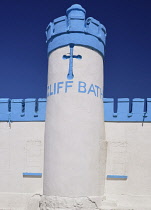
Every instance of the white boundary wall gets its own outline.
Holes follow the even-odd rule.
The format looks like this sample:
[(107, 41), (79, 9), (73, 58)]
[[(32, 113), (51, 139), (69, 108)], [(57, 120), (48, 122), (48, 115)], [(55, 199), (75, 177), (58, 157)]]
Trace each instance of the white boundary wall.
[[(106, 139), (108, 143), (107, 162), (107, 166), (106, 175), (124, 175), (128, 176), (127, 180), (106, 180), (105, 187), (105, 195), (106, 201), (104, 201), (104, 205), (106, 206), (113, 202), (115, 204), (114, 208), (115, 210), (117, 205), (141, 210), (147, 209), (151, 210), (151, 158), (150, 152), (151, 144), (151, 123), (143, 123), (139, 122), (137, 123), (105, 122), (106, 135)], [(9, 124), (10, 123), (2, 122), (0, 124), (0, 156), (1, 154), (0, 163), (0, 209), (37, 210), (39, 205), (40, 196), (42, 193), (42, 187), (43, 178), (31, 178), (23, 177), (22, 172), (42, 172), (43, 154), (44, 129), (45, 123), (43, 122), (13, 122), (10, 129)], [(30, 141), (32, 146), (29, 150), (29, 154), (32, 164), (30, 165), (27, 156), (27, 145)], [(40, 151), (37, 147), (37, 142), (40, 142)], [(39, 159), (36, 159), (38, 154), (40, 154)], [(30, 150), (32, 147), (32, 152), (30, 157)], [(37, 148), (39, 152), (37, 152)]]
[[(19, 210), (27, 208), (29, 210), (28, 204), (30, 204), (31, 195), (36, 194), (42, 194), (43, 183), (43, 179), (39, 177), (38, 178), (34, 177), (24, 177), (23, 174), (24, 172), (33, 173), (43, 173), (43, 154), (44, 132), (44, 122), (16, 122), (10, 123), (4, 122), (0, 122), (0, 209), (19, 209)], [(33, 204), (35, 199), (33, 198)]]
[(119, 205), (129, 207), (138, 207), (143, 210), (147, 207), (151, 210), (151, 147), (151, 123), (145, 123), (141, 122), (135, 123), (126, 122), (128, 123), (120, 122), (115, 123), (111, 122), (105, 122), (106, 134), (106, 139), (108, 143), (106, 175), (123, 175), (127, 176), (127, 180), (106, 180), (105, 189), (105, 193), (108, 199), (115, 200)]

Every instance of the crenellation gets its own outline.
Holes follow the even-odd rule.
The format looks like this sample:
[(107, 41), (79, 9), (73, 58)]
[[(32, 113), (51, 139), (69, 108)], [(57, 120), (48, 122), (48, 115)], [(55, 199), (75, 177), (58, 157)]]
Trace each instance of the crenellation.
[(147, 117), (151, 116), (151, 98), (147, 98), (146, 108), (147, 110), (146, 117)]
[(27, 98), (29, 99), (25, 99), (25, 113), (24, 114), (26, 119), (30, 120), (30, 122), (33, 118), (34, 115), (35, 117), (36, 113), (36, 108), (37, 102), (36, 104), (36, 99), (32, 98)]
[(89, 34), (98, 38), (99, 40), (100, 38), (104, 45), (105, 44), (106, 32), (106, 30), (104, 26), (97, 20), (91, 17), (88, 17), (85, 21), (85, 17), (75, 16), (69, 18), (68, 16), (61, 16), (61, 17), (54, 19), (54, 21), (49, 23), (49, 24), (46, 30), (47, 41), (48, 43), (53, 36), (57, 36), (63, 33), (74, 32), (79, 32)]
[(44, 98), (40, 98), (37, 100), (33, 98), (23, 99), (9, 99), (5, 98), (7, 99), (0, 99), (0, 121), (7, 122), (15, 122), (20, 121), (18, 122), (25, 121), (45, 121), (46, 102), (46, 99)]
[(53, 34), (54, 35), (58, 34), (63, 33), (66, 31), (68, 26), (67, 25), (67, 21), (66, 16), (61, 16), (61, 17), (54, 19), (52, 26)]
[(102, 55), (104, 55), (104, 48), (106, 36), (106, 30), (104, 26), (97, 20), (91, 17), (85, 18), (85, 9), (78, 5), (74, 5), (74, 6), (69, 8), (67, 11), (66, 16), (62, 16), (58, 18), (54, 19), (54, 21), (49, 23), (49, 24), (46, 30), (46, 34), (48, 46), (48, 55), (54, 50), (61, 47), (66, 46), (72, 43), (76, 44), (74, 45), (79, 45), (88, 47), (93, 49), (97, 51)]
[(114, 112), (114, 99), (112, 98), (104, 98), (104, 116), (105, 120), (113, 118), (114, 120), (113, 116)]
[(38, 113), (37, 111), (38, 115), (38, 118), (42, 120), (40, 121), (45, 121), (46, 107), (46, 98), (39, 98), (38, 101), (37, 105), (38, 103)]
[(11, 122), (14, 121), (21, 121), (20, 118), (23, 117), (23, 113), (24, 115), (23, 110), (23, 99), (12, 99), (11, 102), (11, 109), (9, 122), (10, 120)]
[(136, 98), (132, 100), (132, 117), (134, 121), (136, 120), (137, 122), (137, 119), (140, 119), (140, 121), (144, 121), (144, 102), (145, 100), (144, 99)]
[(46, 29), (46, 43), (48, 43), (49, 42), (51, 37), (53, 34), (53, 29), (54, 27), (52, 22), (50, 22)]
[(146, 102), (145, 99), (138, 98), (134, 98), (132, 101), (127, 98), (119, 98), (117, 104), (117, 113), (114, 113), (114, 99), (104, 99), (104, 107), (105, 121), (112, 122), (116, 121), (123, 122), (150, 122), (151, 120), (151, 101), (149, 97), (147, 100), (147, 110), (145, 107)]
[(9, 103), (9, 99), (7, 98), (0, 98), (0, 121), (8, 121), (8, 115)]
[(125, 113), (125, 114), (129, 113), (129, 99), (127, 98), (119, 98), (118, 101), (118, 112), (121, 113)]
[(102, 40), (103, 44), (105, 44), (106, 36), (106, 28), (97, 20), (92, 17), (88, 17), (85, 22), (86, 27), (85, 32), (93, 35), (100, 39), (101, 42)]
[[(117, 113), (114, 113), (114, 99), (112, 98), (104, 98), (104, 109), (105, 121), (108, 122), (151, 122), (151, 98), (147, 98), (147, 100), (139, 98), (134, 98), (136, 99), (131, 100), (127, 98), (119, 98), (117, 101)], [(29, 98), (24, 100), (22, 99), (15, 99), (1, 98), (0, 101), (0, 121), (12, 121), (10, 122), (17, 121), (45, 121), (46, 103), (46, 98), (39, 98), (38, 100), (34, 98)]]

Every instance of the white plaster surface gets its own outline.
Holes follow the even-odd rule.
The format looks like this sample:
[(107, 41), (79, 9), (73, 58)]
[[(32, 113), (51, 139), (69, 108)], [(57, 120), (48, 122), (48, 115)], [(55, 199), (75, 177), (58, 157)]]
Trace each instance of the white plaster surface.
[[(99, 86), (103, 90), (103, 64), (102, 57), (96, 52), (85, 47), (75, 46), (74, 49), (74, 55), (82, 55), (82, 59), (80, 60), (73, 58), (73, 73), (74, 71), (73, 87), (68, 88), (68, 92), (65, 93), (64, 83), (59, 94), (49, 96), (47, 99), (46, 124), (45, 137), (45, 150), (44, 183), (44, 194), (54, 196), (70, 196), (74, 197), (81, 196), (98, 196), (104, 193), (104, 180), (105, 164), (100, 164), (104, 161), (104, 157), (106, 149), (105, 143), (104, 120), (104, 115), (102, 98), (95, 96), (93, 92), (88, 93), (91, 84)], [(69, 66), (69, 59), (65, 60), (61, 59), (63, 55), (69, 55), (70, 50), (68, 46), (56, 50), (49, 56), (48, 73), (48, 85), (59, 82), (63, 82), (67, 81), (67, 77)], [(87, 85), (87, 92), (85, 93), (78, 92), (78, 82), (83, 80)]]
[(39, 210), (39, 205), (41, 198), (41, 196), (37, 194), (25, 193), (0, 193), (0, 210)]
[[(107, 153), (107, 162), (106, 175), (128, 175), (128, 180), (105, 180), (105, 192), (104, 199), (101, 205), (101, 210), (151, 210), (151, 157), (150, 153), (151, 143), (151, 123), (132, 123), (106, 122), (105, 127), (108, 152)], [(47, 198), (48, 202), (45, 202), (46, 197), (42, 196), (43, 192), (42, 186), (43, 178), (24, 178), (22, 175), (23, 172), (42, 172), (43, 154), (44, 129), (45, 123), (43, 122), (17, 122), (11, 123), (11, 127), (9, 127), (9, 123), (0, 122), (0, 148), (1, 152), (0, 165), (0, 210), (38, 210), (41, 208), (50, 210), (50, 200), (56, 196)], [(81, 203), (86, 201), (79, 201), (83, 198), (80, 197), (78, 202), (78, 206), (75, 205), (74, 210), (81, 209)], [(76, 200), (79, 198), (73, 198), (69, 195), (69, 199), (65, 199), (68, 205), (71, 201)], [(56, 203), (62, 203), (62, 210), (66, 206), (60, 197)], [(37, 159), (37, 155), (39, 150), (39, 141), (41, 146), (40, 158)], [(43, 202), (48, 203), (45, 208)], [(101, 196), (99, 200), (103, 200)], [(32, 147), (33, 152), (30, 151)], [(88, 198), (89, 196), (84, 197)]]
[(106, 135), (106, 139), (108, 143), (106, 175), (124, 175), (128, 176), (127, 180), (106, 180), (105, 187), (105, 192), (107, 199), (112, 199), (116, 201), (118, 205), (128, 207), (134, 209), (140, 209), (144, 210), (146, 208), (151, 209), (151, 156), (151, 123), (121, 123), (105, 122)]
[(10, 124), (6, 122), (0, 122), (0, 209), (25, 209), (30, 200), (31, 194), (42, 193), (43, 183), (43, 178), (27, 177), (23, 177), (23, 172), (34, 173), (43, 173), (43, 153), (44, 131), (44, 122), (14, 122)]

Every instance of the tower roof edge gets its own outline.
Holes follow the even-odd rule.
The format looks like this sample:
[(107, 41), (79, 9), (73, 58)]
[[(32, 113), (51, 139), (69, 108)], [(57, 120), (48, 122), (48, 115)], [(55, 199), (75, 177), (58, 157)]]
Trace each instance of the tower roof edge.
[(78, 45), (85, 46), (97, 51), (102, 55), (104, 55), (104, 49), (106, 37), (106, 30), (104, 26), (97, 20), (93, 19), (95, 18), (90, 17), (86, 19), (85, 17), (86, 11), (82, 6), (78, 4), (75, 4), (68, 8), (66, 12), (66, 16), (62, 16), (58, 18), (56, 18), (52, 23), (51, 21), (46, 30), (46, 34), (48, 47), (48, 54), (49, 54), (54, 50), (61, 47), (66, 46), (72, 43), (76, 45)]

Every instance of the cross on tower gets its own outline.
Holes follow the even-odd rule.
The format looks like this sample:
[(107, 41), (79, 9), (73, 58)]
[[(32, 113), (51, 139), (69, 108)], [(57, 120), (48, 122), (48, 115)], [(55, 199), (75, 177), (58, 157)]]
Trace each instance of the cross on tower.
[(74, 44), (70, 44), (69, 47), (70, 45), (70, 55), (69, 56), (65, 55), (63, 55), (63, 59), (69, 59), (69, 68), (68, 72), (67, 77), (68, 80), (72, 80), (74, 78), (73, 69), (73, 58), (82, 59), (82, 56), (80, 55), (73, 55), (73, 52)]

